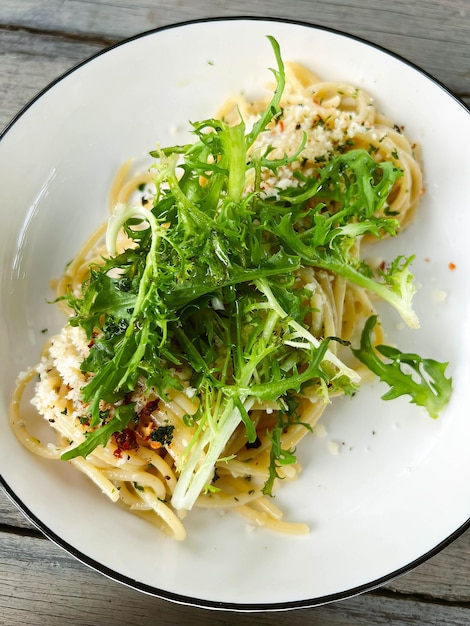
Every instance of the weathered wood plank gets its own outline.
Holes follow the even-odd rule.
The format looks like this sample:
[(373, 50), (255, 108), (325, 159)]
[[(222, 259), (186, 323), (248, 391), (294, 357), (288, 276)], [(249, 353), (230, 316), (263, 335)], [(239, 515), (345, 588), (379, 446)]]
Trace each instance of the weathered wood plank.
[[(468, 564), (470, 560), (470, 531), (468, 531), (444, 550), (413, 571), (387, 584), (384, 588), (400, 594), (411, 594), (432, 600), (442, 599), (448, 602), (470, 603), (470, 580), (468, 576)], [(10, 527), (11, 534), (15, 535), (16, 529), (35, 530), (35, 526), (29, 522), (0, 488), (0, 527), (6, 528)], [(1, 550), (1, 533), (0, 536), (0, 561), (4, 560)], [(0, 581), (2, 576), (0, 571)]]
[(222, 0), (199, 0), (195, 2), (154, 2), (150, 0), (135, 0), (131, 3), (126, 0), (67, 0), (42, 0), (41, 4), (33, 0), (2, 0), (1, 23), (65, 32), (81, 32), (89, 35), (105, 34), (119, 38), (123, 35), (190, 19), (219, 16), (265, 16), (304, 20), (346, 30), (351, 29), (358, 34), (370, 33), (378, 38), (384, 34), (400, 34), (414, 39), (422, 34), (429, 40), (443, 41), (451, 34), (451, 43), (466, 43), (465, 31), (469, 26), (464, 24), (469, 7), (467, 0), (448, 0), (439, 2), (396, 0), (392, 5), (371, 0), (331, 0), (327, 3), (314, 3), (309, 0), (298, 0), (288, 3), (283, 0), (241, 0), (231, 5)]
[[(397, 0), (393, 3), (380, 3), (373, 0), (333, 0), (323, 3), (304, 0), (239, 0), (236, 4), (218, 0), (161, 2), (153, 0), (0, 0), (0, 130), (15, 113), (41, 89), (69, 68), (110, 44), (142, 31), (189, 19), (218, 16), (251, 15), (299, 19), (342, 30), (377, 43), (407, 58), (433, 75), (470, 104), (470, 0)], [(470, 582), (469, 577), (470, 531), (428, 562), (379, 590), (329, 606), (289, 613), (238, 615), (177, 606), (139, 593), (118, 584), (87, 568), (45, 539), (35, 535), (34, 528), (0, 491), (0, 526), (7, 532), (0, 532), (0, 624), (11, 626), (42, 623), (52, 626), (68, 622), (72, 624), (188, 624), (310, 624), (316, 625), (437, 624), (458, 626), (470, 623)]]
[(11, 527), (13, 533), (15, 528), (27, 529), (32, 530), (36, 528), (24, 515), (15, 504), (12, 503), (0, 486), (0, 527)]
[(424, 602), (417, 598), (411, 600), (377, 591), (343, 601), (337, 604), (296, 611), (294, 620), (292, 613), (266, 613), (244, 614), (217, 612), (177, 605), (142, 594), (110, 580), (79, 563), (50, 542), (34, 538), (0, 533), (0, 602), (2, 623), (11, 626), (28, 626), (32, 623), (44, 623), (50, 626), (61, 626), (65, 623), (102, 625), (115, 624), (132, 624), (136, 626), (157, 624), (208, 624), (241, 625), (255, 623), (260, 626), (269, 626), (286, 624), (334, 626), (347, 624), (351, 626), (363, 624), (367, 614), (367, 625), (434, 624), (458, 626), (468, 624), (470, 620), (470, 609), (465, 606)]
[(407, 58), (435, 76), (458, 94), (468, 94), (470, 77), (470, 26), (468, 0), (450, 0), (438, 2), (397, 0), (393, 3), (378, 3), (373, 0), (332, 0), (327, 3), (315, 3), (305, 0), (288, 3), (283, 0), (240, 0), (236, 3), (228, 3), (224, 0), (202, 1), (191, 3), (157, 3), (146, 0), (137, 0), (131, 4), (123, 0), (98, 0), (92, 3), (87, 0), (42, 0), (40, 4), (33, 0), (2, 0), (0, 11), (0, 24), (42, 31), (50, 31), (110, 40), (117, 40), (153, 28), (190, 19), (219, 16), (267, 16), (302, 20), (341, 30), (377, 43)]
[(470, 552), (470, 531), (467, 531), (445, 549), (411, 572), (389, 583), (385, 588), (404, 594), (414, 594), (431, 599), (441, 598), (450, 601), (470, 603), (470, 581), (469, 574)]
[[(22, 30), (0, 30), (0, 130), (41, 90), (67, 70), (101, 50), (112, 41), (71, 39), (52, 34), (37, 34)], [(451, 89), (453, 82), (459, 91), (464, 86), (454, 77), (454, 73), (448, 73), (448, 84)], [(470, 87), (467, 95), (461, 91), (464, 100), (470, 105)], [(470, 50), (470, 34), (468, 49)], [(0, 18), (2, 12), (0, 7)]]
[(0, 45), (0, 131), (12, 119), (14, 115), (42, 89), (71, 67), (94, 54), (103, 48), (103, 44), (91, 43), (84, 41), (72, 41), (55, 36), (47, 35), (37, 36), (24, 31), (6, 31), (1, 32)]

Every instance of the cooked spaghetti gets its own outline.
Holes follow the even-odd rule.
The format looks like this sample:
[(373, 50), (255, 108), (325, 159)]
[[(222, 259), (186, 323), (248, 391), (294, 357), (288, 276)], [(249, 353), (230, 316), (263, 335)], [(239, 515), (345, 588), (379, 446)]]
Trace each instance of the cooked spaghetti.
[[(285, 522), (273, 496), (279, 484), (296, 478), (301, 470), (295, 456), (295, 446), (310, 432), (335, 395), (354, 392), (371, 371), (349, 346), (359, 341), (366, 321), (375, 315), (373, 300), (391, 286), (394, 271), (409, 285), (408, 262), (396, 261), (389, 266), (366, 264), (360, 254), (362, 240), (396, 234), (412, 218), (422, 193), (422, 174), (415, 148), (396, 125), (384, 118), (364, 91), (346, 83), (323, 82), (304, 67), (291, 63), (285, 70), (278, 55), (277, 88), (271, 100), (252, 102), (244, 96), (229, 100), (216, 118), (194, 126), (198, 141), (192, 146), (155, 150), (156, 164), (147, 172), (133, 176), (130, 162), (121, 168), (110, 195), (111, 221), (92, 234), (56, 284), (58, 302), (70, 316), (63, 330), (46, 344), (39, 363), (19, 380), (12, 403), (11, 425), (19, 440), (31, 451), (46, 458), (68, 460), (109, 496), (179, 540), (185, 539), (184, 515), (193, 505), (235, 510), (255, 525), (295, 534), (309, 532), (305, 523)], [(57, 433), (57, 443), (42, 443), (29, 433), (20, 410), (22, 394), (37, 376), (32, 403)], [(362, 205), (376, 192), (374, 210), (363, 216), (353, 189), (366, 190)], [(342, 221), (342, 195), (353, 203), (347, 223)], [(339, 262), (332, 252), (345, 258), (348, 271), (334, 271)], [(384, 338), (379, 323), (372, 330), (375, 344)], [(410, 326), (418, 326), (413, 312), (403, 314)], [(188, 228), (195, 221), (203, 239)]]

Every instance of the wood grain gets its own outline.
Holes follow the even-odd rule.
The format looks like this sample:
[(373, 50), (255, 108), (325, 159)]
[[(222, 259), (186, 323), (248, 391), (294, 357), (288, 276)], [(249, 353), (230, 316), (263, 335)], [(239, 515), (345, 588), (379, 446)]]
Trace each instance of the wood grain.
[(36, 35), (26, 31), (12, 30), (0, 31), (0, 129), (3, 129), (14, 116), (25, 105), (41, 90), (71, 67), (99, 51), (104, 47), (103, 43), (92, 43), (85, 41), (73, 41), (48, 34)]
[(49, 626), (68, 624), (88, 624), (108, 626), (112, 624), (131, 624), (135, 626), (145, 626), (155, 624), (190, 624), (194, 626), (206, 624), (241, 625), (255, 623), (260, 626), (295, 624), (299, 626), (310, 625), (326, 626), (342, 624), (352, 626), (365, 624), (363, 616), (367, 616), (367, 625), (416, 623), (449, 626), (468, 625), (470, 618), (470, 608), (456, 605), (450, 613), (447, 602), (431, 602), (416, 595), (411, 598), (405, 595), (379, 590), (331, 605), (288, 612), (261, 612), (245, 614), (215, 611), (174, 604), (164, 600), (145, 595), (113, 581), (91, 570), (48, 541), (35, 538), (1, 533), (0, 538), (0, 608), (0, 623), (15, 626), (31, 625), (31, 616), (35, 616), (33, 624), (45, 624)]
[[(252, 2), (242, 0), (233, 6), (221, 1), (189, 3), (136, 2), (131, 3), (120, 0), (91, 2), (82, 0), (42, 0), (40, 4), (33, 0), (2, 0), (0, 11), (0, 96), (1, 100), (0, 129), (40, 90), (64, 71), (109, 45), (143, 31), (190, 19), (239, 15), (276, 17), (303, 20), (343, 31), (367, 39), (403, 56), (432, 75), (465, 101), (470, 102), (470, 25), (468, 0), (449, 0), (438, 2), (417, 1), (412, 3), (397, 1), (388, 9), (381, 3), (367, 1), (329, 2), (321, 5), (307, 0), (287, 3), (283, 0), (259, 0)], [(449, 58), (452, 64), (452, 72), (448, 71)]]
[[(102, 600), (102, 595), (116, 593), (113, 588), (120, 588), (119, 584), (110, 581), (81, 564), (44, 538), (34, 525), (25, 518), (22, 512), (15, 506), (0, 489), (0, 581), (11, 578), (13, 569), (18, 580), (29, 580), (32, 574), (31, 569), (41, 569), (41, 580), (55, 588), (60, 583), (58, 593), (65, 595), (64, 585), (78, 581), (77, 576), (88, 579), (94, 590), (101, 589), (98, 600)], [(394, 580), (372, 594), (389, 602), (395, 597), (402, 599), (411, 596), (415, 603), (433, 603), (459, 606), (470, 621), (470, 580), (468, 576), (468, 565), (470, 561), (470, 531), (468, 531), (444, 550), (413, 571)], [(124, 588), (133, 601), (129, 601), (129, 607), (146, 597), (124, 587), (119, 592), (121, 597)], [(25, 590), (19, 598), (15, 596), (15, 602), (33, 602), (36, 594)], [(2, 593), (10, 594), (11, 590), (3, 593), (0, 585), (0, 606), (10, 606), (3, 601)], [(356, 606), (359, 600), (342, 602)], [(72, 612), (72, 604), (67, 608)]]
[[(0, 0), (0, 131), (42, 89), (70, 68), (110, 45), (143, 31), (187, 20), (241, 15), (295, 19), (341, 30), (376, 43), (410, 60), (440, 81), (470, 105), (470, 0), (396, 0), (392, 3), (369, 0), (239, 0), (235, 3), (219, 0)], [(230, 624), (352, 626), (420, 624), (457, 626), (470, 624), (470, 531), (415, 570), (372, 592), (332, 605), (284, 613), (237, 614), (223, 611), (217, 612), (177, 605), (136, 592), (93, 571), (44, 538), (0, 490), (0, 625), (17, 626), (41, 624), (52, 626), (66, 623), (85, 625), (131, 624), (137, 626), (151, 624)]]

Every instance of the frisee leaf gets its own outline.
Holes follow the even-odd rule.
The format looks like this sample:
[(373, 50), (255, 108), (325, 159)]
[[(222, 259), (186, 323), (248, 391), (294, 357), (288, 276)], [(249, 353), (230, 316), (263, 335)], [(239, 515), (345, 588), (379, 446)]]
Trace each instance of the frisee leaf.
[[(262, 173), (275, 176), (279, 168), (302, 159), (305, 136), (293, 155), (271, 159), (271, 146), (262, 153), (254, 147), (257, 139), (282, 113), (280, 104), (286, 78), (278, 43), (269, 37), (276, 60), (276, 88), (268, 105), (248, 132), (243, 119), (233, 126), (220, 119), (208, 119), (192, 123), (194, 143), (152, 150), (155, 191), (152, 209), (126, 204), (116, 206), (105, 237), (110, 255), (92, 267), (79, 295), (70, 293), (65, 298), (74, 311), (69, 323), (84, 328), (91, 345), (89, 355), (80, 366), (90, 378), (82, 391), (82, 401), (91, 408), (91, 429), (83, 443), (63, 455), (64, 460), (88, 454), (131, 421), (134, 409), (128, 404), (137, 383), (166, 399), (169, 389), (182, 387), (172, 368), (188, 373), (195, 395), (196, 413), (183, 419), (195, 430), (178, 469), (180, 473), (171, 504), (178, 509), (190, 509), (210, 484), (216, 466), (237, 426), (244, 428), (248, 444), (256, 439), (256, 430), (249, 413), (256, 402), (269, 400), (288, 407), (293, 394), (316, 393), (320, 402), (328, 402), (330, 393), (351, 394), (358, 389), (359, 375), (343, 362), (331, 345), (335, 337), (315, 337), (307, 323), (312, 308), (312, 293), (296, 284), (296, 272), (304, 265), (325, 269), (375, 293), (396, 308), (411, 327), (419, 325), (411, 304), (415, 286), (409, 267), (413, 258), (398, 257), (378, 275), (359, 257), (360, 243), (364, 235), (377, 238), (398, 233), (398, 221), (387, 209), (387, 199), (401, 173), (392, 163), (377, 163), (366, 150), (345, 150), (314, 165), (313, 175), (306, 177), (295, 167), (297, 182), (268, 196), (261, 189)], [(269, 494), (280, 463), (292, 462), (294, 454), (281, 448), (281, 430), (289, 425), (281, 419), (268, 435), (272, 442), (270, 475), (264, 491)], [(382, 362), (374, 353), (365, 333), (359, 353), (374, 372)], [(424, 359), (421, 370), (437, 379), (440, 365)], [(385, 351), (396, 379), (402, 375), (396, 353)], [(117, 254), (117, 240), (122, 229), (132, 242), (129, 248)], [(118, 407), (111, 419), (101, 420), (100, 408), (104, 402)], [(443, 405), (433, 404), (433, 414)]]
[[(267, 228), (278, 237), (287, 252), (298, 255), (301, 259), (317, 267), (329, 270), (374, 293), (392, 305), (410, 327), (416, 328), (420, 325), (411, 301), (416, 290), (409, 267), (414, 257), (399, 257), (392, 262), (387, 272), (381, 272), (380, 280), (374, 279), (372, 270), (358, 255), (356, 242), (366, 235), (380, 238), (384, 232), (393, 236), (397, 233), (398, 223), (394, 217), (387, 217), (383, 209), (387, 198), (395, 182), (403, 174), (391, 163), (378, 163), (364, 150), (356, 149), (336, 157), (319, 170), (318, 176), (303, 181), (304, 185), (287, 189), (282, 195), (289, 203), (290, 210), (279, 218), (266, 203), (263, 214)], [(311, 219), (313, 226), (299, 233), (296, 226), (299, 216)], [(327, 208), (327, 202), (335, 200), (337, 208), (333, 211)], [(306, 212), (305, 203), (315, 197), (314, 205)]]
[[(412, 403), (424, 407), (432, 418), (436, 418), (449, 401), (452, 390), (452, 377), (446, 377), (445, 373), (448, 363), (439, 362), (433, 359), (423, 358), (413, 353), (405, 353), (394, 347), (385, 345), (376, 345), (374, 350), (372, 342), (373, 331), (377, 321), (377, 316), (370, 316), (365, 325), (361, 336), (360, 347), (352, 349), (353, 354), (383, 381), (389, 385), (390, 389), (381, 397), (385, 400), (390, 400), (403, 395), (409, 395)], [(380, 358), (375, 351), (385, 357), (387, 362)]]
[(301, 422), (296, 412), (296, 403), (291, 396), (286, 396), (286, 400), (287, 410), (277, 412), (277, 423), (270, 433), (268, 431), (267, 435), (271, 442), (270, 458), (268, 479), (262, 489), (262, 493), (265, 495), (273, 496), (273, 490), (276, 478), (282, 480), (282, 476), (278, 472), (279, 466), (290, 465), (297, 462), (297, 458), (295, 454), (295, 449), (287, 449), (282, 447), (282, 436), (289, 427), (300, 424), (311, 431), (311, 425)]

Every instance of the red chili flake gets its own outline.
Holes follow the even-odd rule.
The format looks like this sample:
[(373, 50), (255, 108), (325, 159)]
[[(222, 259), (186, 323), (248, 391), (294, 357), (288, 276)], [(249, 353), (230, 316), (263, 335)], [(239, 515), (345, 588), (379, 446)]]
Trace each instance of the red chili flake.
[(139, 413), (139, 418), (142, 422), (143, 421), (150, 417), (153, 412), (157, 409), (159, 404), (159, 400), (157, 398), (156, 400), (152, 400), (146, 403), (146, 404), (143, 408)]
[(284, 124), (282, 119), (279, 119), (278, 122), (279, 128), (282, 133), (284, 130)]
[(88, 345), (89, 349), (90, 348), (94, 345), (95, 341), (95, 340), (98, 336), (98, 333), (95, 329), (92, 334), (92, 338)]
[(454, 270), (456, 269), (456, 265), (452, 262), (451, 261), (448, 265), (448, 267), (450, 270)]
[(116, 457), (121, 458), (122, 452), (125, 451), (138, 448), (138, 444), (136, 438), (135, 432), (127, 427), (124, 431), (114, 433), (114, 437), (117, 445), (117, 449), (113, 453)]

